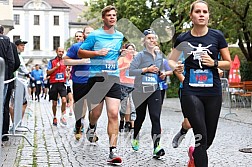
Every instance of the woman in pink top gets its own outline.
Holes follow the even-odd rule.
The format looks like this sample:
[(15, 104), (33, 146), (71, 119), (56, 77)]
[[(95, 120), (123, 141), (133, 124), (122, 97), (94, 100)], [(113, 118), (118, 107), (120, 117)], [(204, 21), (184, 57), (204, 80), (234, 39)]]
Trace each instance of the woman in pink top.
[[(120, 81), (121, 85), (122, 97), (120, 115), (121, 119), (120, 122), (119, 131), (121, 132), (123, 128), (125, 132), (129, 132), (131, 130), (130, 129), (134, 128), (134, 121), (136, 117), (135, 108), (132, 98), (132, 93), (134, 85), (134, 77), (130, 76), (129, 75), (129, 68), (130, 64), (133, 59), (133, 58), (136, 53), (135, 45), (131, 43), (129, 43), (125, 45), (125, 49), (123, 50), (121, 55), (118, 60), (118, 64), (120, 72)], [(124, 118), (126, 123), (124, 125)]]

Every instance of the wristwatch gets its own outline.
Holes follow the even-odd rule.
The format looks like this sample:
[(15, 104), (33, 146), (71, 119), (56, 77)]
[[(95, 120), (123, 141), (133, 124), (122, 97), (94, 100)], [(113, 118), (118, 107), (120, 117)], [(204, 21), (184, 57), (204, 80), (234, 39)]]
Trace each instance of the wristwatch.
[(214, 67), (217, 68), (218, 66), (218, 60), (215, 59), (214, 62)]

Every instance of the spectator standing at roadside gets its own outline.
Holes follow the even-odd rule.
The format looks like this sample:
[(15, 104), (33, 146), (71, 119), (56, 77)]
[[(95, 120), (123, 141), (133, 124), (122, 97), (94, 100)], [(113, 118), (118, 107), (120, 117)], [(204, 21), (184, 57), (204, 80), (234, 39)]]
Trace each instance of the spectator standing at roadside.
[[(0, 56), (4, 59), (5, 63), (5, 73), (4, 80), (6, 81), (10, 79), (14, 70), (15, 61), (13, 53), (12, 45), (8, 36), (3, 35), (4, 29), (4, 27), (0, 25)], [(4, 94), (3, 99), (5, 99), (7, 91), (8, 85), (8, 83), (5, 83), (4, 86)], [(1, 115), (3, 112), (3, 108), (1, 108)], [(4, 102), (3, 103), (4, 105)]]
[[(14, 81), (13, 81), (8, 84), (8, 86), (5, 101), (4, 105), (3, 120), (2, 134), (8, 134), (10, 121), (9, 110), (9, 103), (11, 95), (11, 93), (14, 88)], [(15, 71), (19, 68), (20, 64), (19, 55), (18, 57), (17, 49), (15, 44), (11, 42), (13, 53), (15, 65), (14, 63), (14, 71)], [(4, 136), (2, 139), (2, 141), (7, 141), (9, 140), (8, 136)], [(0, 28), (0, 34), (3, 34), (4, 29), (1, 25)], [(14, 73), (12, 73), (9, 79), (13, 79), (14, 77)]]

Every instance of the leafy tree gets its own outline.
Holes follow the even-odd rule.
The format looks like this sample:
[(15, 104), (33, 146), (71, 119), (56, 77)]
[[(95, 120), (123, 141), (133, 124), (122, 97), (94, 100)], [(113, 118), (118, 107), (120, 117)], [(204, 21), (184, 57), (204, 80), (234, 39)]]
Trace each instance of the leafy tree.
[(65, 50), (69, 50), (67, 49), (71, 47), (71, 45), (72, 45), (76, 42), (74, 37), (71, 37), (65, 42), (64, 47), (65, 45)]
[(247, 61), (252, 61), (252, 26), (252, 1), (250, 0), (209, 0), (211, 16), (211, 26), (216, 28), (222, 30), (225, 35), (230, 43), (234, 43), (238, 42), (238, 45), (241, 50)]
[[(173, 22), (176, 30), (172, 41), (174, 41), (181, 32), (186, 31), (190, 23), (189, 13), (190, 5), (194, 0), (151, 0), (147, 1), (143, 0), (97, 0), (99, 1), (94, 1), (90, 7), (90, 11), (85, 14), (85, 17), (94, 18), (99, 14), (97, 18), (100, 18), (100, 12), (103, 7), (111, 4), (115, 5), (118, 9), (118, 20), (122, 18), (127, 18), (132, 22), (142, 31), (147, 28), (149, 28), (152, 22), (156, 19), (162, 17), (166, 17)], [(252, 37), (252, 13), (251, 9), (252, 1), (250, 0), (206, 0), (209, 4), (210, 11), (211, 13), (209, 26), (223, 31), (223, 32), (229, 43), (236, 43), (238, 40), (238, 45), (245, 57), (247, 61), (252, 61), (252, 45), (251, 41)], [(168, 53), (173, 44), (169, 43), (162, 43), (161, 48), (164, 53)]]
[[(147, 3), (146, 0), (115, 0), (113, 1), (99, 0), (97, 1), (93, 1), (91, 4), (89, 11), (84, 14), (83, 17), (84, 17), (91, 20), (92, 19), (97, 18), (96, 21), (90, 26), (97, 28), (97, 25), (100, 25), (101, 18), (101, 14), (100, 13), (102, 9), (103, 8), (107, 5), (114, 5), (117, 7), (118, 11), (117, 16), (118, 14), (118, 20), (122, 19), (123, 18), (130, 20), (141, 32), (146, 29), (150, 28), (151, 23), (156, 19), (158, 18), (165, 17), (166, 10), (165, 8), (161, 8), (163, 3), (163, 0), (149, 0)], [(161, 49), (165, 54), (166, 52), (171, 49), (168, 48), (169, 44), (167, 43), (162, 43), (161, 45)], [(123, 32), (132, 32), (129, 28), (128, 30), (124, 30)]]

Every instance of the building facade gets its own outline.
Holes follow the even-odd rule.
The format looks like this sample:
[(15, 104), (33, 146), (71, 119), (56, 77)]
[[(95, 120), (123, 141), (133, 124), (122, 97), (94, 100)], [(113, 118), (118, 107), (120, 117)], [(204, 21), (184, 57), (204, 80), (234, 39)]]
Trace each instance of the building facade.
[(5, 28), (4, 33), (5, 34), (6, 34), (11, 30), (14, 28), (13, 15), (13, 0), (0, 0), (0, 25), (1, 25)]
[(79, 16), (85, 8), (81, 5), (75, 5), (69, 4), (62, 0), (13, 0), (13, 10), (12, 17), (14, 21), (14, 29), (7, 34), (13, 42), (14, 40), (21, 39), (28, 42), (26, 45), (25, 51), (22, 55), (29, 66), (33, 66), (35, 64), (42, 64), (46, 65), (48, 60), (56, 56), (55, 49), (60, 46), (64, 47), (65, 42), (71, 37), (73, 37), (75, 31), (82, 30), (87, 23), (82, 21), (78, 21)]

